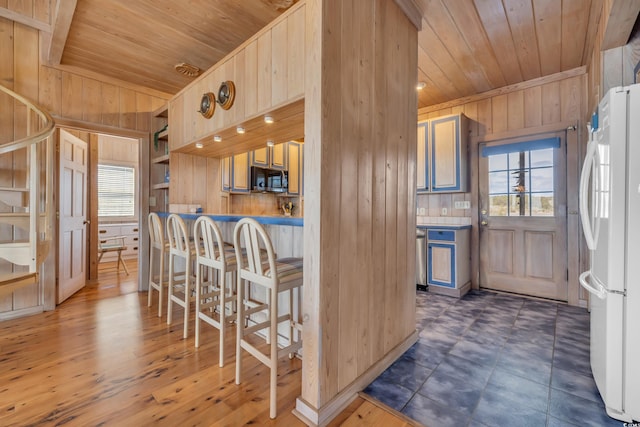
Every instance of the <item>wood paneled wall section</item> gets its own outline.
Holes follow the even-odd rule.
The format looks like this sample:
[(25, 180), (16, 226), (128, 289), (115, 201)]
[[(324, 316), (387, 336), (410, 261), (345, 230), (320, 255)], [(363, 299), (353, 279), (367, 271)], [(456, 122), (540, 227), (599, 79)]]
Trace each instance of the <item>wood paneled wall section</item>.
[[(0, 84), (38, 103), (56, 117), (89, 129), (94, 125), (103, 131), (111, 129), (116, 135), (121, 129), (150, 132), (151, 112), (169, 99), (169, 94), (164, 98), (151, 94), (143, 89), (138, 90), (122, 86), (109, 79), (101, 80), (41, 65), (39, 51), (39, 34), (37, 30), (0, 17)], [(4, 142), (20, 137), (23, 130), (19, 107), (12, 102), (0, 102), (0, 134)], [(26, 288), (0, 299), (0, 313), (25, 309), (39, 305), (37, 292)], [(11, 158), (5, 157), (0, 160), (0, 176), (6, 177), (11, 183), (20, 173), (23, 153), (17, 152)], [(40, 0), (26, 1), (0, 0), (0, 7), (21, 8), (19, 12), (26, 15), (41, 16)], [(42, 281), (55, 281), (55, 271), (51, 270), (41, 275)], [(13, 229), (2, 228), (0, 232), (0, 241), (11, 237)], [(46, 309), (53, 309), (55, 302), (44, 300)], [(0, 271), (8, 271), (9, 266), (4, 263)], [(26, 13), (31, 7), (33, 3), (33, 12)], [(55, 249), (49, 255), (55, 257)]]
[[(176, 95), (170, 102), (170, 149), (173, 150), (211, 135), (217, 131), (234, 126), (261, 114), (300, 99), (304, 96), (304, 80), (305, 60), (303, 39), (305, 9), (304, 2), (295, 5), (264, 29), (252, 37)], [(202, 95), (207, 92), (213, 92), (216, 96), (221, 82), (232, 79), (236, 88), (236, 99), (231, 109), (225, 111), (218, 105), (212, 118), (206, 120), (198, 111)], [(171, 107), (174, 103), (179, 107)]]
[(394, 2), (383, 0), (367, 1), (307, 0), (306, 29), (307, 68), (305, 98), (305, 221), (303, 331), (304, 352), (302, 380), (302, 401), (319, 410), (369, 370), (395, 347), (409, 339), (415, 328), (415, 212), (416, 114), (417, 30)]
[(211, 213), (221, 213), (221, 185), (220, 159), (214, 158), (209, 158), (181, 153), (170, 153), (170, 160), (171, 170), (170, 175), (169, 204), (200, 204), (204, 212)]
[(0, 0), (0, 7), (36, 20), (44, 23), (49, 24), (51, 19), (51, 11), (54, 2), (55, 5), (55, 0)]

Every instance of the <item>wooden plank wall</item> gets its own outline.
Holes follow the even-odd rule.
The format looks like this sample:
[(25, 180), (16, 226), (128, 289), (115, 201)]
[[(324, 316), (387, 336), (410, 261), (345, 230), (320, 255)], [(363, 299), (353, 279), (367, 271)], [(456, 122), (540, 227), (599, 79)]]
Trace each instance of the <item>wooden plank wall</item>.
[[(159, 93), (120, 85), (116, 82), (108, 79), (100, 80), (97, 76), (89, 77), (66, 70), (56, 69), (39, 64), (39, 35), (37, 30), (0, 17), (0, 83), (22, 95), (37, 102), (56, 117), (86, 130), (95, 127), (103, 132), (140, 131), (146, 133), (150, 131), (151, 112), (167, 101), (169, 95), (161, 97)], [(20, 113), (20, 106), (11, 102), (0, 102), (0, 133), (3, 142), (19, 138), (24, 131), (23, 117)], [(38, 291), (28, 287), (0, 299), (0, 314), (13, 311), (29, 309), (41, 305)], [(23, 153), (18, 153), (0, 158), (0, 179), (2, 183), (12, 185), (15, 180), (20, 178)], [(46, 287), (55, 286), (55, 271), (42, 275), (42, 280), (47, 282)], [(0, 240), (10, 239), (15, 231), (7, 227), (0, 229)], [(16, 8), (20, 3), (29, 10), (29, 2), (9, 1), (3, 2)], [(11, 266), (5, 263), (0, 266), (0, 271), (10, 271)], [(45, 307), (53, 309), (53, 303), (45, 301)], [(37, 0), (33, 0), (34, 5), (42, 3)], [(39, 8), (33, 7), (34, 13)], [(49, 256), (56, 256), (53, 251)], [(0, 7), (5, 5), (0, 1)]]
[(52, 0), (0, 0), (0, 8), (4, 8), (8, 10), (50, 25), (52, 6)]
[(368, 2), (352, 1), (311, 1), (307, 0), (306, 40), (307, 62), (305, 110), (305, 245), (304, 252), (305, 262), (303, 315), (305, 324), (303, 335), (304, 344), (302, 401), (318, 410), (368, 371), (395, 347), (409, 338), (415, 329), (415, 209), (416, 109), (417, 31), (394, 2), (382, 0)]

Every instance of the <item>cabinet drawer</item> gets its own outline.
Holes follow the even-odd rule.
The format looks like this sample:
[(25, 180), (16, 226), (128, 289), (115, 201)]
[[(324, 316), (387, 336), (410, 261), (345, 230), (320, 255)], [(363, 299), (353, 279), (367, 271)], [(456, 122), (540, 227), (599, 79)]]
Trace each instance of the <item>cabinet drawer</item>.
[(455, 231), (447, 230), (428, 230), (428, 236), (427, 238), (429, 241), (434, 240), (455, 242)]
[(124, 235), (137, 235), (139, 231), (139, 229), (138, 225), (123, 225), (125, 226), (121, 226), (121, 234)]

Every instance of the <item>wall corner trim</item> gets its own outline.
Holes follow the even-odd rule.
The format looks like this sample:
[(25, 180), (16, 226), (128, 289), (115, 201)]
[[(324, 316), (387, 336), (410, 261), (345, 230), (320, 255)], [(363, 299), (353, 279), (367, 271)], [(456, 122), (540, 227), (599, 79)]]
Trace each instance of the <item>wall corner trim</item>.
[(358, 393), (374, 380), (418, 340), (418, 331), (414, 330), (407, 338), (390, 351), (380, 360), (328, 402), (319, 409), (310, 404), (300, 397), (296, 398), (296, 406), (292, 413), (308, 426), (326, 426), (356, 398)]
[(404, 13), (407, 17), (417, 29), (420, 32), (422, 28), (422, 12), (414, 0), (395, 0), (396, 3)]

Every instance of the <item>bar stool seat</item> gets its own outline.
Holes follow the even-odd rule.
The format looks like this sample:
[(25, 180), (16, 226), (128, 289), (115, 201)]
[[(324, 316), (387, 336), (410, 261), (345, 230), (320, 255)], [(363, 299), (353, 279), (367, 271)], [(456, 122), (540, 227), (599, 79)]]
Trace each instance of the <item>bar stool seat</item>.
[[(167, 234), (169, 242), (169, 264), (168, 293), (167, 324), (172, 324), (173, 303), (183, 307), (184, 315), (183, 338), (187, 339), (188, 333), (188, 321), (191, 305), (191, 301), (195, 301), (195, 278), (192, 273), (192, 262), (195, 258), (196, 250), (192, 241), (190, 241), (186, 226), (182, 218), (176, 214), (170, 214), (167, 220)], [(183, 260), (180, 264), (184, 264), (184, 269), (180, 271), (176, 268), (176, 261)]]
[(196, 220), (194, 227), (194, 240), (202, 243), (196, 246), (196, 308), (195, 331), (195, 348), (200, 346), (200, 319), (219, 330), (219, 366), (224, 367), (224, 352), (225, 334), (229, 321), (235, 319), (235, 284), (233, 279), (228, 280), (227, 275), (236, 274), (236, 257), (234, 249), (223, 241), (221, 231), (217, 225), (211, 218), (202, 216)]
[[(239, 221), (234, 230), (234, 241), (237, 269), (237, 316), (236, 365), (236, 384), (241, 384), (242, 362), (242, 348), (270, 368), (270, 418), (275, 418), (277, 414), (277, 361), (281, 357), (295, 353), (302, 345), (299, 334), (301, 327), (294, 314), (294, 291), (302, 286), (303, 280), (302, 258), (292, 258), (276, 259), (271, 239), (265, 229), (256, 221), (250, 218), (244, 218)], [(265, 290), (266, 296), (262, 302), (253, 300), (247, 293), (243, 281)], [(285, 325), (289, 337), (281, 337), (286, 342), (281, 349), (278, 345), (278, 325)], [(265, 339), (269, 346), (269, 351), (267, 355), (254, 343)], [(279, 308), (279, 295), (285, 291), (288, 295), (288, 303)]]
[[(153, 290), (158, 291), (158, 317), (162, 317), (163, 295), (164, 291), (168, 286), (168, 278), (165, 274), (165, 259), (169, 252), (169, 242), (164, 239), (164, 232), (161, 221), (157, 213), (150, 212), (148, 219), (150, 243), (149, 252), (149, 268), (148, 291), (148, 307), (152, 306), (152, 296)], [(158, 273), (156, 275), (153, 268), (157, 265), (158, 269)]]

